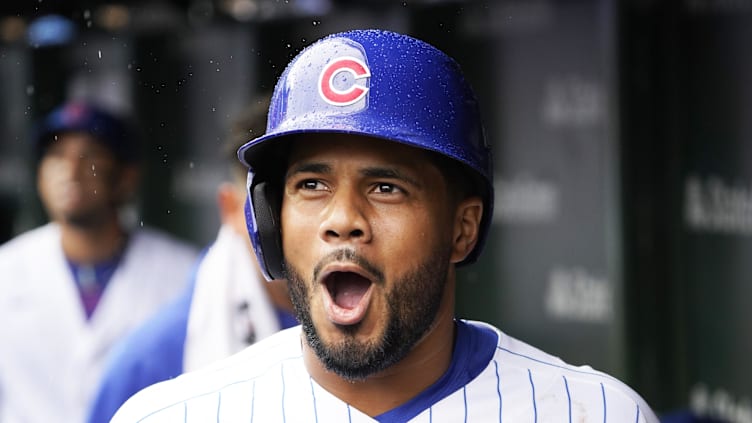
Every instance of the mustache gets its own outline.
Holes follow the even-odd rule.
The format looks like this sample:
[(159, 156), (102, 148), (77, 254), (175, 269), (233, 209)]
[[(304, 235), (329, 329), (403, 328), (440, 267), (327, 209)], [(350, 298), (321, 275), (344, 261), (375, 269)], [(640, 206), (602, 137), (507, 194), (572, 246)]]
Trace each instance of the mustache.
[(384, 274), (378, 267), (370, 262), (362, 256), (357, 254), (355, 250), (351, 248), (341, 248), (331, 252), (322, 258), (315, 266), (313, 272), (313, 281), (317, 281), (323, 268), (331, 263), (342, 262), (349, 262), (355, 264), (364, 269), (375, 278), (375, 283), (383, 284), (384, 278)]

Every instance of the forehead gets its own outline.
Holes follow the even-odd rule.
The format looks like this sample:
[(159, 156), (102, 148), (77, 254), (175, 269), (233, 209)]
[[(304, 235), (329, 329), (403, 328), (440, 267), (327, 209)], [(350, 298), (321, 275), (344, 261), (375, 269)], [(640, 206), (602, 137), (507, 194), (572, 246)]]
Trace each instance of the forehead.
[(387, 163), (397, 166), (419, 166), (427, 164), (433, 164), (428, 153), (421, 149), (405, 145), (397, 142), (359, 135), (341, 134), (307, 134), (294, 138), (291, 142), (290, 147), (289, 164), (304, 160), (324, 160), (331, 158), (371, 159), (375, 161)]
[(102, 142), (90, 133), (81, 131), (72, 131), (70, 132), (64, 132), (53, 135), (48, 143), (48, 147), (56, 147), (54, 146), (74, 148), (75, 147), (84, 147), (96, 149), (109, 150)]
[(42, 147), (40, 158), (43, 160), (47, 158), (58, 157), (62, 155), (69, 156), (79, 156), (96, 157), (97, 159), (118, 161), (114, 152), (103, 142), (90, 133), (81, 131), (73, 131), (69, 132), (63, 132), (52, 136)]

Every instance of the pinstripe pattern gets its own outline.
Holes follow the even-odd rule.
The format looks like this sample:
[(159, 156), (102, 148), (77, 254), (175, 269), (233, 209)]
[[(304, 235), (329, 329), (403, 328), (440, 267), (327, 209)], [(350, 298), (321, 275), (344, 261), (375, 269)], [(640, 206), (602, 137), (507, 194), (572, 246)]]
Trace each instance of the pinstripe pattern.
[(313, 406), (313, 407), (315, 422), (318, 423), (318, 414), (316, 406), (316, 397), (313, 384), (313, 379), (309, 377), (309, 381), (311, 389), (311, 395)]
[(534, 422), (537, 422), (538, 417), (537, 414), (537, 404), (535, 396), (535, 385), (532, 378), (532, 373), (530, 369), (527, 369), (529, 381), (531, 387), (532, 399), (532, 405), (534, 413)]
[(464, 415), (463, 422), (467, 422), (468, 415), (468, 411), (467, 396), (466, 387), (462, 387), (463, 397), (463, 403)]
[(251, 417), (250, 422), (253, 423), (254, 414), (255, 396), (255, 387), (256, 385), (254, 380), (252, 383), (252, 391), (253, 395), (251, 397)]
[(498, 405), (499, 403), (498, 410), (499, 422), (502, 422), (502, 413), (503, 409), (502, 404), (503, 406), (501, 391), (501, 383), (499, 373), (498, 365), (498, 361), (493, 360), (496, 379), (496, 387), (498, 399)]
[(221, 407), (222, 393), (221, 390), (218, 394), (217, 407), (216, 413), (216, 417), (215, 421), (218, 423), (220, 422), (220, 413)]
[(572, 423), (572, 413), (571, 396), (569, 390), (568, 382), (567, 381), (566, 376), (562, 375), (566, 391), (567, 397), (568, 415), (568, 419), (569, 423)]
[[(488, 361), (479, 362), (480, 367), (471, 379), (465, 380), (462, 375), (468, 373), (461, 363), (472, 362), (477, 351), (473, 350), (453, 359), (460, 367), (455, 376), (445, 378), (412, 401), (382, 416), (370, 417), (334, 396), (309, 376), (303, 363), (298, 328), (282, 332), (211, 368), (156, 385), (136, 395), (118, 413), (111, 423), (147, 423), (185, 421), (189, 423), (210, 421), (283, 422), (341, 422), (364, 423), (395, 421), (416, 423), (497, 422), (527, 422), (658, 423), (653, 413), (640, 397), (616, 379), (587, 367), (574, 367), (499, 332), (498, 340)], [(484, 324), (472, 323), (473, 330), (492, 330)]]
[(280, 414), (281, 412), (283, 422), (286, 422), (285, 401), (285, 387), (284, 368), (282, 364), (280, 367), (280, 378), (282, 385), (281, 399), (281, 403)]

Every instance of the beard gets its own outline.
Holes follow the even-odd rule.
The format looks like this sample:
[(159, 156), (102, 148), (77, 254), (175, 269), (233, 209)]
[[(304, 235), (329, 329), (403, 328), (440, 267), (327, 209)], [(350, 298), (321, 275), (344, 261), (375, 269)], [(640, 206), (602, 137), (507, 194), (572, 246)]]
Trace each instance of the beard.
[(100, 169), (98, 173), (99, 182), (95, 183), (91, 181), (76, 183), (82, 185), (76, 189), (81, 192), (75, 197), (80, 197), (78, 201), (67, 198), (61, 198), (60, 187), (51, 187), (57, 191), (55, 195), (49, 195), (49, 201), (45, 203), (45, 207), (52, 218), (79, 229), (86, 230), (96, 230), (111, 223), (113, 216), (117, 216), (119, 207), (124, 203), (120, 198), (125, 196), (118, 191), (118, 179), (122, 177), (122, 172), (115, 169)]
[[(310, 305), (311, 289), (297, 270), (285, 263), (285, 271), (290, 293), (296, 316), (301, 324), (308, 345), (315, 353), (326, 369), (335, 373), (344, 379), (354, 381), (363, 380), (390, 367), (403, 359), (433, 326), (444, 294), (449, 264), (450, 251), (436, 251), (428, 255), (429, 258), (398, 280), (394, 281), (393, 288), (386, 293), (386, 328), (374, 339), (362, 342), (356, 338), (361, 323), (348, 326), (338, 326), (343, 335), (342, 339), (328, 343), (321, 339), (312, 320)], [(334, 255), (343, 255), (367, 268), (377, 269), (351, 250), (338, 250)]]

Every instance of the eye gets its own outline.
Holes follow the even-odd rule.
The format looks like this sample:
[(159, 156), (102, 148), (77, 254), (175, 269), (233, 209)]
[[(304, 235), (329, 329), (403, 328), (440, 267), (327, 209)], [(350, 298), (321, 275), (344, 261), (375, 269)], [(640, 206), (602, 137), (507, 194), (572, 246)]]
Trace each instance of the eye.
[(85, 161), (89, 162), (93, 164), (102, 164), (110, 162), (112, 160), (112, 156), (107, 152), (100, 149), (90, 148), (86, 149), (79, 153), (79, 159)]
[(44, 156), (49, 157), (60, 157), (64, 156), (64, 152), (62, 147), (57, 143), (52, 142), (49, 146), (48, 145), (44, 151)]
[(377, 193), (386, 194), (403, 192), (403, 190), (395, 185), (390, 183), (379, 183), (375, 185), (374, 190)]
[(299, 189), (308, 190), (323, 190), (324, 186), (320, 181), (312, 179), (307, 179), (302, 181), (297, 185), (301, 188)]

